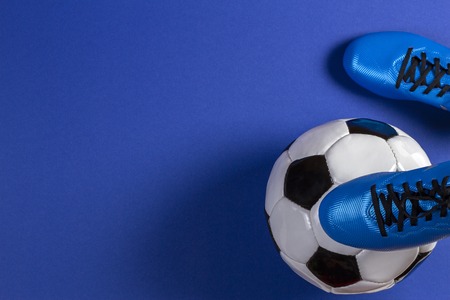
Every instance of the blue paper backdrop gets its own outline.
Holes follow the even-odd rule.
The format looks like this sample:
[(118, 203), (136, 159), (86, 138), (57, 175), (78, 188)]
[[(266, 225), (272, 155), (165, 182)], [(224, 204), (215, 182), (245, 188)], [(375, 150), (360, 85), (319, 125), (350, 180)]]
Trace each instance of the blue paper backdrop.
[[(425, 149), (434, 163), (449, 160), (450, 114), (421, 104), (396, 102), (378, 97), (357, 86), (344, 73), (340, 62), (348, 40), (365, 33), (386, 30), (405, 30), (423, 35), (450, 46), (448, 13), (450, 1), (434, 1), (432, 8), (417, 0), (383, 1), (151, 1), (27, 1), (0, 1), (0, 299), (335, 299), (340, 297), (327, 294), (306, 283), (291, 271), (275, 251), (267, 229), (263, 212), (265, 185), (273, 163), (284, 147), (304, 131), (335, 118), (366, 117), (392, 123), (412, 135)], [(428, 260), (411, 276), (393, 289), (377, 294), (361, 296), (357, 299), (426, 299), (446, 298), (450, 262), (449, 241), (442, 241)]]

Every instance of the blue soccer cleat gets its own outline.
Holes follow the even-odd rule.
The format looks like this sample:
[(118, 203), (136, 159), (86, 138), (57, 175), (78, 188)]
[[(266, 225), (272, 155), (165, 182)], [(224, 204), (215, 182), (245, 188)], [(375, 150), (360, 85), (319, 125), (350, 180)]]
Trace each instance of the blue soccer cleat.
[(404, 32), (380, 32), (365, 35), (351, 42), (345, 52), (343, 61), (344, 67), (351, 78), (359, 84), (372, 92), (387, 98), (419, 101), (446, 110), (450, 109), (450, 49), (421, 36)]
[(338, 186), (325, 196), (319, 208), (319, 219), (322, 227), (329, 237), (342, 244), (358, 248), (376, 250), (395, 250), (418, 246), (436, 241), (450, 235), (450, 216), (448, 212), (450, 205), (450, 162), (404, 172), (378, 173), (360, 177)]

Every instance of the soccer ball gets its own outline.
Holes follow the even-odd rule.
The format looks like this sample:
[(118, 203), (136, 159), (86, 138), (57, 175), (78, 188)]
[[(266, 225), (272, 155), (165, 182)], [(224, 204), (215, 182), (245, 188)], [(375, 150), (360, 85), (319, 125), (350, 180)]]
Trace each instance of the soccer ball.
[(436, 243), (395, 251), (377, 251), (353, 248), (339, 243), (330, 238), (322, 229), (318, 215), (318, 209), (324, 196), (338, 185), (364, 175), (380, 172), (406, 171), (431, 165), (427, 155), (417, 142), (400, 129), (382, 122), (366, 119), (349, 119), (333, 121), (312, 129), (297, 138), (281, 155), (275, 163), (268, 181), (266, 194), (265, 207), (266, 216), (270, 231), (276, 247), (282, 258), (294, 272), (310, 283), (328, 292), (339, 294), (351, 294), (375, 292), (389, 288), (405, 278), (419, 263), (429, 256)]

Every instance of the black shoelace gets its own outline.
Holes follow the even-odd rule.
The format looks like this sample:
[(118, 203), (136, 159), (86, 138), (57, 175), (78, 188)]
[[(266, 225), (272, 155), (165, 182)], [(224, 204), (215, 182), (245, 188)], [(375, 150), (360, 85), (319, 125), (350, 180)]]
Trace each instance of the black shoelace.
[[(417, 192), (410, 190), (408, 183), (402, 183), (403, 193), (395, 192), (391, 183), (386, 186), (387, 191), (387, 195), (382, 193), (377, 194), (375, 184), (371, 188), (371, 195), (378, 227), (382, 236), (387, 236), (385, 226), (390, 226), (395, 223), (399, 232), (403, 231), (404, 222), (409, 219), (411, 226), (417, 226), (418, 218), (423, 218), (427, 221), (431, 220), (433, 212), (440, 210), (440, 217), (446, 217), (450, 206), (450, 187), (447, 186), (449, 177), (448, 176), (442, 179), (441, 185), (437, 180), (432, 180), (432, 189), (425, 189), (421, 181), (417, 181), (416, 186)], [(419, 204), (431, 201), (435, 203), (431, 209), (426, 210)], [(394, 217), (393, 208), (393, 204), (398, 209), (398, 215)], [(410, 201), (410, 212), (407, 211), (407, 201)], [(384, 219), (381, 210), (381, 205), (385, 213)]]
[[(402, 80), (408, 83), (413, 83), (412, 87), (409, 90), (413, 92), (420, 86), (427, 86), (423, 93), (428, 94), (433, 88), (437, 88), (441, 89), (437, 96), (437, 97), (441, 97), (450, 89), (450, 85), (447, 84), (441, 85), (440, 81), (444, 75), (450, 75), (450, 64), (447, 64), (447, 69), (441, 66), (439, 58), (435, 58), (433, 63), (426, 59), (426, 55), (423, 51), (420, 58), (416, 56), (411, 57), (411, 55), (413, 48), (409, 48), (402, 63), (396, 83), (396, 88), (399, 88)], [(431, 83), (427, 83), (426, 80), (427, 75), (434, 69), (434, 78)], [(419, 67), (419, 77), (416, 81), (416, 71)], [(408, 69), (405, 68), (410, 60), (411, 63)]]

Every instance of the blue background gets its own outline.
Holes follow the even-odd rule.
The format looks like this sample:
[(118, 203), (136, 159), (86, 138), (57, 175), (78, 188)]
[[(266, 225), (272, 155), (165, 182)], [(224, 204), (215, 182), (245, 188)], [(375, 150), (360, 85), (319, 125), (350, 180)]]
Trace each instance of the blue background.
[[(434, 163), (449, 160), (450, 114), (419, 103), (397, 102), (376, 96), (359, 87), (348, 78), (340, 64), (345, 46), (354, 37), (373, 31), (402, 30), (420, 34), (450, 46), (448, 13), (450, 1), (433, 1), (433, 8), (417, 0), (385, 1), (174, 1), (23, 1), (0, 1), (0, 299), (326, 299), (343, 298), (325, 293), (302, 280), (284, 264), (274, 248), (264, 218), (265, 185), (273, 163), (287, 144), (307, 129), (337, 118), (366, 117), (390, 123), (409, 133), (421, 144)], [(410, 299), (448, 297), (449, 241), (440, 242), (431, 257), (407, 279), (393, 289), (376, 294), (344, 298), (373, 299), (392, 299), (397, 296)]]

